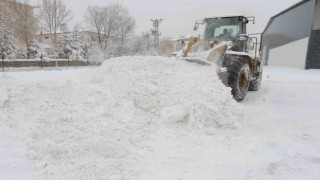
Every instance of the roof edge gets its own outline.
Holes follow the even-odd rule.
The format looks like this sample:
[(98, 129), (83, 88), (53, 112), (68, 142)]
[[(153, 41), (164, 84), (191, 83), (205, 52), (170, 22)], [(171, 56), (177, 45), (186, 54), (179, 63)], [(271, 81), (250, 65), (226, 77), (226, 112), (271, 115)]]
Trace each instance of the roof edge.
[(244, 14), (236, 13), (231, 13), (229, 14), (219, 14), (209, 17), (203, 18), (205, 19), (209, 19), (220, 18), (235, 17), (239, 17), (237, 16), (244, 17), (246, 16)]
[(271, 17), (268, 23), (267, 24), (267, 25), (262, 33), (263, 35), (270, 26), (275, 18), (295, 8), (307, 2), (312, 1), (310, 0), (303, 0), (293, 5), (277, 14)]

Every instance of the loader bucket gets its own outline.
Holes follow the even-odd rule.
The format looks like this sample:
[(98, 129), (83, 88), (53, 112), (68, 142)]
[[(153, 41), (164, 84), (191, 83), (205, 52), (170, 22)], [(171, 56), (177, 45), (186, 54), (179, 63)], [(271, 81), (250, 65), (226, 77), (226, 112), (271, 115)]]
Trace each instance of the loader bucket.
[(222, 59), (222, 58), (226, 52), (227, 51), (229, 42), (227, 41), (219, 43), (214, 46), (208, 42), (203, 40), (198, 40), (194, 38), (190, 40), (186, 48), (183, 49), (183, 54), (182, 58), (187, 59), (200, 59), (209, 62), (213, 63), (213, 62), (217, 63), (219, 61), (218, 60)]
[[(197, 37), (192, 37), (188, 39), (188, 42), (186, 46), (182, 51), (180, 58), (189, 62), (207, 66), (211, 66), (213, 63), (219, 66), (219, 60), (221, 60), (225, 54), (227, 50), (230, 43), (229, 41), (225, 41), (221, 42), (220, 43), (215, 45), (211, 42), (203, 40)], [(219, 68), (217, 72), (219, 78), (225, 86), (228, 86), (228, 73), (226, 69), (224, 68)]]
[(223, 43), (211, 49), (209, 54), (208, 55), (206, 59), (211, 62), (214, 62), (222, 58), (222, 57), (225, 53), (226, 52), (228, 47), (227, 43)]
[(217, 74), (219, 78), (226, 87), (229, 87), (228, 77), (228, 73), (226, 69), (224, 69), (220, 68), (217, 73)]
[[(227, 87), (229, 86), (228, 77), (228, 73), (226, 68), (218, 68), (217, 73), (217, 74), (222, 83)], [(183, 58), (182, 60), (185, 60), (189, 62), (199, 64), (199, 65), (210, 66), (213, 64), (209, 62), (204, 60), (198, 59)]]

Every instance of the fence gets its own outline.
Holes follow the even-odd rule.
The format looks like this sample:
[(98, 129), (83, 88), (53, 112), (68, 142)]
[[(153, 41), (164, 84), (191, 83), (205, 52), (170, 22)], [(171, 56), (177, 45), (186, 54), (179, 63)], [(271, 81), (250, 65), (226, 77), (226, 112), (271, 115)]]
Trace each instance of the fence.
[(5, 68), (11, 68), (32, 67), (39, 67), (43, 68), (48, 67), (57, 67), (76, 66), (81, 66), (96, 65), (100, 65), (97, 63), (91, 63), (87, 61), (81, 61), (75, 60), (77, 61), (73, 61), (66, 59), (53, 59), (45, 60), (25, 59), (20, 59), (12, 60), (4, 59), (6, 60), (2, 60), (0, 64), (0, 69), (1, 67), (3, 72)]

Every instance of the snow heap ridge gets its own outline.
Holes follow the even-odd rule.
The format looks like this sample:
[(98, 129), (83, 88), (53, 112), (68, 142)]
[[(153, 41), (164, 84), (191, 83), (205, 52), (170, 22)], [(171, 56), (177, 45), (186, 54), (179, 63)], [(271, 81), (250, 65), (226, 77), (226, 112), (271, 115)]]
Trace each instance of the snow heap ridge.
[[(80, 74), (60, 79), (15, 81), (6, 77), (0, 77), (5, 82), (0, 88), (4, 95), (0, 97), (0, 103), (7, 102), (5, 106), (0, 107), (0, 115), (1, 123), (11, 128), (19, 142), (23, 142), (27, 150), (26, 157), (33, 161), (37, 169), (42, 172), (42, 179), (169, 179), (166, 173), (159, 172), (154, 169), (164, 162), (176, 164), (176, 157), (183, 155), (189, 159), (192, 154), (196, 154), (203, 151), (192, 151), (199, 139), (190, 140), (190, 135), (203, 134), (202, 138), (215, 133), (219, 129), (232, 129), (241, 127), (244, 123), (245, 114), (241, 106), (233, 100), (229, 88), (224, 87), (215, 73), (215, 67), (209, 67), (165, 57), (124, 57), (107, 60), (99, 69), (89, 69)], [(176, 176), (189, 176), (182, 170), (183, 174), (176, 174)], [(213, 141), (210, 136), (207, 142)], [(181, 163), (186, 164), (183, 157)]]
[(120, 103), (127, 102), (132, 103), (132, 108), (139, 111), (149, 114), (152, 118), (173, 122), (186, 122), (189, 126), (198, 127), (234, 128), (239, 127), (243, 112), (237, 103), (232, 98), (229, 88), (226, 88), (220, 81), (217, 75), (214, 67), (208, 67), (183, 61), (178, 61), (174, 58), (154, 57), (124, 57), (107, 60), (92, 78), (93, 82), (99, 77), (103, 77), (101, 86), (108, 87), (112, 96)]

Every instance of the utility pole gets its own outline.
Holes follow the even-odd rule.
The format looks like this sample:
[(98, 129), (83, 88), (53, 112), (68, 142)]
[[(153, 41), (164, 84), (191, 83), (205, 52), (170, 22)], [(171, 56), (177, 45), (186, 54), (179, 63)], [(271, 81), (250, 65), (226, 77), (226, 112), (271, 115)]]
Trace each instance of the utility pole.
[(163, 21), (162, 17), (161, 19), (152, 19), (150, 20), (154, 23), (153, 24), (154, 29), (151, 29), (151, 33), (154, 37), (154, 47), (157, 48), (159, 47), (159, 42), (160, 42), (159, 38), (161, 34), (161, 32), (159, 30), (159, 24)]

